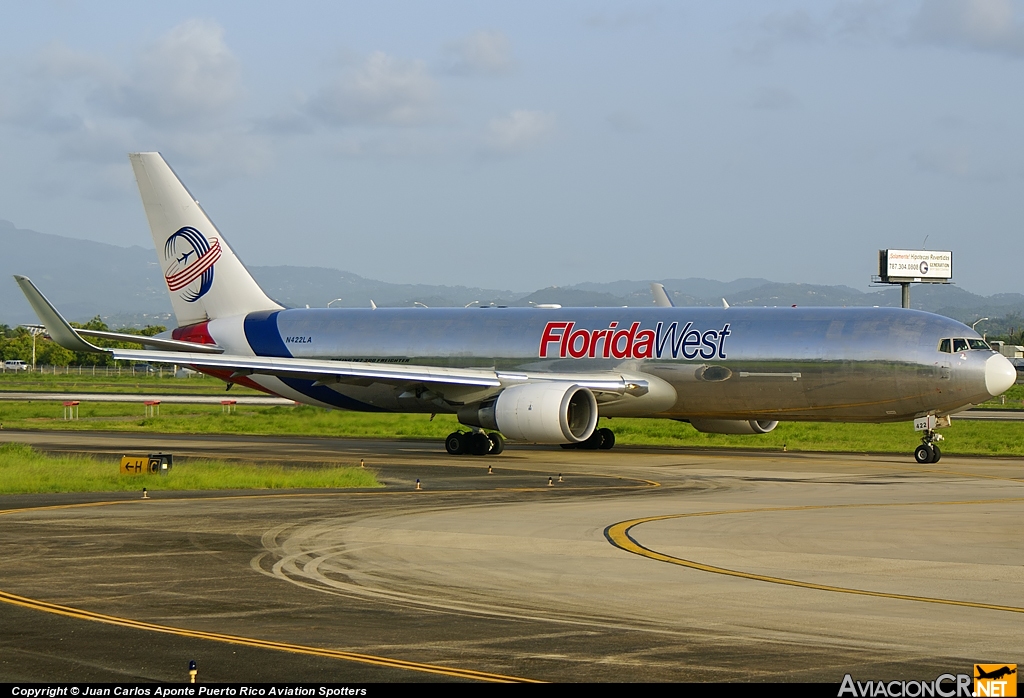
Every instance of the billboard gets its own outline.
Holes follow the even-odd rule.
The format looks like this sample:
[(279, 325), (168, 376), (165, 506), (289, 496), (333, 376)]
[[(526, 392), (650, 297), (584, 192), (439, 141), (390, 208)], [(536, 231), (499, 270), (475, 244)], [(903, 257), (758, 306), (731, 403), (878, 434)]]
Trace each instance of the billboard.
[(879, 250), (879, 275), (883, 282), (894, 280), (905, 280), (917, 282), (948, 282), (952, 277), (952, 251), (902, 250)]

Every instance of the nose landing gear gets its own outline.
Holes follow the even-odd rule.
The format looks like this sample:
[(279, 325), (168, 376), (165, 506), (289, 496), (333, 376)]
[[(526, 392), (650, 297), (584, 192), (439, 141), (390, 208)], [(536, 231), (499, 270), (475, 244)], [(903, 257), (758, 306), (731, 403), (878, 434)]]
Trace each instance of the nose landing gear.
[(931, 430), (926, 430), (922, 438), (922, 444), (915, 449), (914, 455), (917, 462), (922, 464), (931, 463), (937, 463), (941, 457), (941, 451), (937, 443), (943, 440), (943, 436)]

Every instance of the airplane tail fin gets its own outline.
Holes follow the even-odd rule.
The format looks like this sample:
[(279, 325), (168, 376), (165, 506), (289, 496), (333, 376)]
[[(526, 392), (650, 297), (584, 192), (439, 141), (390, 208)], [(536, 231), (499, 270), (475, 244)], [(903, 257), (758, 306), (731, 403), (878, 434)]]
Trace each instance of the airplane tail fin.
[(675, 307), (663, 284), (652, 282), (650, 285), (650, 289), (653, 297), (654, 305), (660, 307)]
[(196, 201), (158, 152), (129, 154), (160, 263), (179, 327), (213, 319), (263, 310), (281, 309), (280, 305), (271, 300), (259, 286)]

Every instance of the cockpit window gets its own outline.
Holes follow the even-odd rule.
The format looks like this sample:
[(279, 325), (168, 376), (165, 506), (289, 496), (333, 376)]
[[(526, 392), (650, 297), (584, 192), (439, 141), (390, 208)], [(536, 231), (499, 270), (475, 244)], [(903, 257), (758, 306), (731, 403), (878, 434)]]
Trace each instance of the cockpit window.
[(938, 350), (944, 353), (957, 353), (972, 350), (992, 350), (985, 341), (980, 339), (951, 338), (945, 338), (940, 340)]

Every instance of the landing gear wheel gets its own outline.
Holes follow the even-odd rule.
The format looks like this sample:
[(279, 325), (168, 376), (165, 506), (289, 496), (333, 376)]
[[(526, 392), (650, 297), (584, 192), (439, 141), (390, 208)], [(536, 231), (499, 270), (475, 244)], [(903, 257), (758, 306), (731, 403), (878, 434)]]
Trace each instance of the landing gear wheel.
[(445, 445), (447, 452), (452, 455), (460, 455), (466, 452), (467, 442), (467, 437), (468, 435), (462, 432), (453, 432), (446, 437)]
[(490, 455), (497, 455), (503, 452), (505, 443), (505, 441), (501, 434), (495, 432), (491, 432), (487, 436), (491, 443)]
[(607, 428), (601, 428), (596, 431), (600, 434), (602, 439), (599, 448), (603, 450), (610, 450), (615, 445), (615, 436), (612, 430)]
[(931, 462), (936, 463), (940, 461), (941, 455), (941, 450), (937, 444), (931, 444), (931, 448), (933, 452), (933, 456)]
[(466, 452), (479, 456), (487, 455), (492, 450), (492, 443), (487, 434), (480, 432), (475, 432), (469, 435), (469, 443)]
[(576, 443), (562, 443), (564, 444), (560, 444), (561, 448), (568, 450), (572, 450), (578, 448), (580, 444)]
[(932, 446), (928, 444), (922, 444), (916, 448), (914, 453), (916, 461), (921, 464), (933, 463), (936, 456)]
[(577, 445), (578, 448), (588, 450), (596, 450), (602, 447), (603, 440), (604, 440), (600, 430), (595, 430), (587, 439)]

